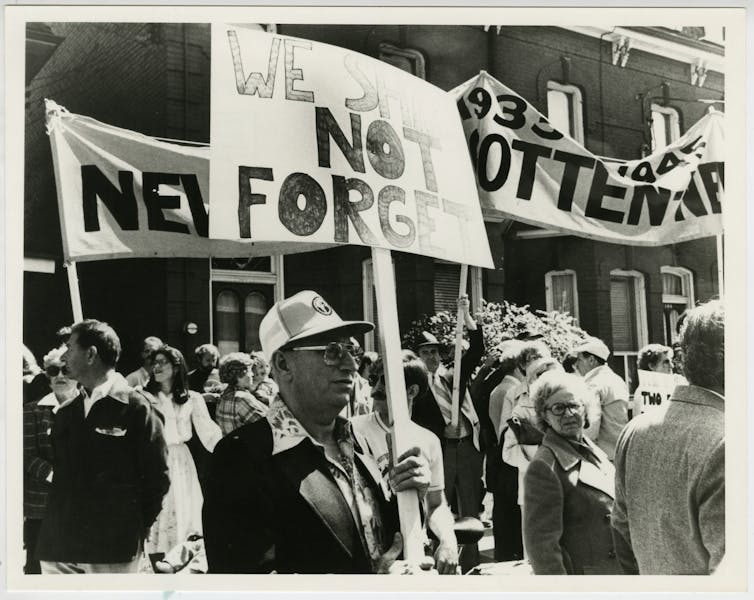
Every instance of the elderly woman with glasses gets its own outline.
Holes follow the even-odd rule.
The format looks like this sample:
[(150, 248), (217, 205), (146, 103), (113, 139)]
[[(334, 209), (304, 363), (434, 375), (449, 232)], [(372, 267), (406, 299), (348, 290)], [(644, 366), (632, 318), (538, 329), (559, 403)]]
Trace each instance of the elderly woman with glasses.
[(24, 406), (23, 415), (24, 438), (23, 443), (24, 487), (24, 545), (27, 551), (27, 558), (24, 572), (28, 574), (41, 574), (39, 561), (34, 557), (37, 539), (42, 519), (45, 515), (48, 495), (50, 490), (53, 472), (53, 454), (50, 439), (50, 434), (55, 415), (60, 405), (72, 401), (78, 394), (77, 382), (71, 378), (61, 357), (67, 348), (63, 346), (51, 350), (43, 359), (44, 372), (52, 391), (36, 402), (29, 402)]
[(215, 418), (221, 429), (224, 436), (245, 424), (255, 422), (267, 414), (268, 406), (255, 396), (252, 392), (255, 375), (254, 370), (255, 360), (248, 354), (241, 352), (234, 352), (223, 357), (220, 362), (219, 371), (220, 381), (228, 385), (218, 399)]
[(586, 403), (590, 392), (581, 378), (561, 371), (551, 371), (542, 375), (529, 392), (534, 404), (538, 427), (544, 431), (544, 437), (526, 472), (524, 479), (524, 513), (523, 534), (525, 548), (534, 574), (620, 574), (621, 570), (615, 557), (610, 526), (610, 515), (614, 498), (614, 470), (605, 453), (584, 434)]

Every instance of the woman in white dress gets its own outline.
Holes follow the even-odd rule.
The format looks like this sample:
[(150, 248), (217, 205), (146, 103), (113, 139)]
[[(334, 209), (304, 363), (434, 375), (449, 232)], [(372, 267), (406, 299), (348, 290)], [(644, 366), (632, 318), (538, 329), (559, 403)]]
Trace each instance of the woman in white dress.
[(164, 435), (168, 450), (168, 463), (171, 486), (162, 503), (162, 509), (150, 531), (149, 538), (145, 543), (145, 554), (165, 553), (178, 544), (183, 542), (192, 534), (202, 534), (202, 510), (203, 498), (196, 468), (186, 442), (192, 437), (192, 424), (204, 447), (211, 452), (222, 436), (219, 426), (210, 418), (203, 396), (188, 389), (186, 364), (183, 355), (176, 349), (166, 345), (152, 353), (152, 373), (143, 391), (154, 407), (164, 418)]

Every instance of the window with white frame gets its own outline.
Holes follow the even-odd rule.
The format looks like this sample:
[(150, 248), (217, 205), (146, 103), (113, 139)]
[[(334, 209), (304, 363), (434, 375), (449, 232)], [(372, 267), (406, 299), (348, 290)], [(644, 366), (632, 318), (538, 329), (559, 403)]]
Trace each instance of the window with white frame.
[(674, 108), (655, 104), (651, 104), (651, 146), (652, 152), (669, 145), (680, 137), (680, 124), (678, 111)]
[(644, 276), (636, 271), (615, 269), (610, 272), (610, 284), (611, 316), (613, 346), (612, 352), (616, 359), (612, 365), (619, 374), (623, 377), (632, 393), (638, 384), (637, 363), (638, 350), (648, 343), (648, 334), (646, 300)]
[(569, 314), (574, 318), (574, 323), (578, 324), (579, 317), (578, 304), (577, 277), (575, 270), (568, 269), (566, 270), (552, 271), (545, 273), (546, 311), (556, 311)]
[(552, 127), (582, 144), (584, 143), (583, 102), (581, 90), (577, 86), (563, 84), (553, 81), (547, 81), (547, 107), (548, 121)]
[(680, 339), (677, 330), (678, 319), (684, 310), (694, 306), (694, 298), (693, 275), (691, 271), (683, 267), (671, 266), (661, 266), (661, 270), (663, 292), (662, 299), (663, 303), (664, 341), (668, 346)]

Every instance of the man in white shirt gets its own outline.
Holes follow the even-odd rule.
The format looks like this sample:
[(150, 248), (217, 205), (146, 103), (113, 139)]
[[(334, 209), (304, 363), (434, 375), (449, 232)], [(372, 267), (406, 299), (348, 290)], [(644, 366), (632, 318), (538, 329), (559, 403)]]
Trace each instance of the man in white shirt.
[[(606, 364), (610, 351), (603, 341), (595, 337), (589, 337), (582, 343), (572, 350), (577, 356), (575, 367), (578, 373), (584, 377), (586, 383), (597, 395), (601, 409), (601, 413), (597, 438), (593, 440), (608, 456), (611, 462), (614, 458), (615, 448), (619, 434), (628, 421), (628, 390), (625, 381), (620, 377)], [(592, 427), (596, 428), (596, 422), (592, 422)]]
[[(426, 523), (438, 539), (439, 543), (434, 555), (436, 567), (440, 574), (456, 574), (458, 563), (457, 541), (453, 530), (454, 520), (446, 501), (444, 493), (444, 480), (441, 444), (437, 436), (430, 431), (410, 421), (408, 433), (413, 444), (418, 447), (429, 464), (430, 472), (430, 483), (424, 499), (425, 505)], [(366, 415), (360, 415), (350, 418), (354, 435), (364, 451), (368, 453), (375, 459), (384, 479), (388, 477), (389, 470), (392, 465), (390, 441), (389, 437), (392, 427), (389, 416), (382, 361), (378, 360), (372, 367), (369, 380), (373, 402), (374, 412)], [(410, 415), (414, 399), (426, 393), (428, 386), (428, 374), (425, 366), (412, 351), (404, 351), (403, 361), (407, 400)]]
[(143, 340), (143, 344), (141, 353), (142, 365), (140, 368), (130, 373), (126, 377), (126, 382), (131, 387), (141, 387), (145, 386), (149, 379), (151, 374), (151, 356), (153, 352), (163, 346), (163, 342), (160, 338), (153, 336), (149, 336)]

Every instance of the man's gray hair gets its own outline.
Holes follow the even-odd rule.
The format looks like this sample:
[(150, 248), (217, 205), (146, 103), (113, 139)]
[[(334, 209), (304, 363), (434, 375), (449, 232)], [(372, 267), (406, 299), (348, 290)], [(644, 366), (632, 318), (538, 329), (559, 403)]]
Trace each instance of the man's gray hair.
[(681, 331), (680, 343), (683, 355), (683, 372), (690, 384), (718, 391), (724, 392), (725, 387), (724, 366), (725, 344), (724, 334), (725, 320), (724, 306), (721, 300), (714, 300), (695, 308), (689, 311)]

